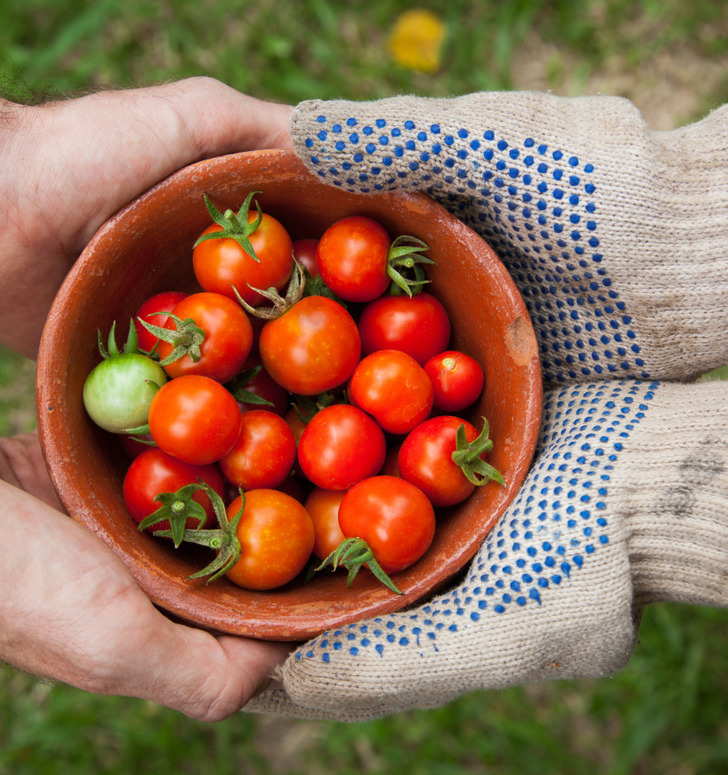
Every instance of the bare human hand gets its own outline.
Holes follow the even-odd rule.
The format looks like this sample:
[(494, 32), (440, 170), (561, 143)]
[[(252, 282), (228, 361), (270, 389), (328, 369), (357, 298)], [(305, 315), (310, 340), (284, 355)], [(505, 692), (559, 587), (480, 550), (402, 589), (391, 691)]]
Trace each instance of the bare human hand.
[(268, 683), (268, 676), (289, 651), (285, 645), (259, 642), (230, 636), (216, 637), (201, 630), (173, 623), (154, 607), (113, 551), (84, 527), (17, 488), (0, 481), (0, 499), (3, 505), (4, 550), (0, 578), (4, 591), (0, 604), (0, 659), (39, 677), (62, 681), (94, 693), (129, 695), (149, 699), (198, 719), (212, 721), (223, 719), (235, 712)]
[[(45, 679), (62, 681), (89, 691), (143, 697), (202, 720), (217, 721), (237, 711), (267, 683), (274, 667), (287, 657), (287, 645), (217, 635), (172, 622), (154, 607), (113, 551), (88, 530), (63, 514), (44, 464), (35, 433), (0, 441), (0, 524), (4, 537), (0, 567), (0, 659)], [(0, 210), (0, 286), (10, 290), (0, 311), (0, 341), (28, 357), (34, 357), (49, 307), (70, 266), (99, 226), (114, 212), (150, 186), (182, 166), (204, 158), (237, 151), (290, 146), (288, 131), (289, 108), (248, 97), (212, 79), (197, 78), (145, 89), (101, 93), (33, 108), (0, 101), (0, 180), (4, 194)]]
[(188, 163), (229, 152), (292, 146), (288, 132), (289, 106), (259, 101), (210, 78), (195, 78), (143, 89), (96, 93), (77, 99), (30, 107), (0, 101), (0, 185), (5, 203), (0, 207), (0, 243), (3, 259), (0, 269), (1, 287), (14, 289), (0, 311), (0, 341), (30, 358), (35, 356), (44, 320), (64, 276), (94, 233), (109, 216), (147, 188)]

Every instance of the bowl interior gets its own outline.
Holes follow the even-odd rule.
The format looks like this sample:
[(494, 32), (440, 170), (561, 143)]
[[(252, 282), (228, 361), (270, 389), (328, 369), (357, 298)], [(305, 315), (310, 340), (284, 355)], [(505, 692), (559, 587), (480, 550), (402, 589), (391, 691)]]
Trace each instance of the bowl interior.
[[(154, 603), (176, 616), (213, 630), (283, 641), (305, 639), (327, 628), (407, 606), (440, 586), (467, 562), (517, 491), (524, 478), (534, 452), (541, 412), (541, 381), (536, 342), (525, 307), (508, 274), (487, 243), (423, 194), (400, 192), (373, 195), (351, 194), (321, 183), (291, 152), (261, 151), (216, 158), (184, 168), (138, 198), (103, 226), (74, 266), (58, 294), (46, 324), (38, 359), (37, 412), (43, 449), (57, 491), (69, 514), (95, 532), (117, 552)], [(189, 554), (139, 531), (125, 510), (121, 493), (127, 461), (116, 439), (98, 428), (87, 417), (82, 404), (82, 385), (99, 358), (96, 344), (97, 328), (105, 335), (115, 320), (121, 341), (130, 319), (146, 297), (164, 290), (195, 290), (190, 248), (209, 222), (203, 191), (221, 208), (238, 209), (249, 191), (256, 189), (263, 209), (283, 221), (293, 238), (320, 236), (326, 226), (345, 215), (364, 214), (380, 220), (392, 235), (411, 233), (427, 242), (435, 265), (429, 290), (440, 298), (450, 313), (453, 330), (452, 345), (472, 354), (485, 367), (486, 385), (481, 401), (469, 413), (476, 423), (483, 413), (490, 422), (494, 448), (489, 459), (505, 476), (506, 488), (489, 482), (464, 503), (441, 513), (434, 543), (423, 559), (395, 579), (404, 595), (396, 596), (363, 572), (348, 590), (344, 573), (329, 574), (269, 592), (249, 592), (223, 579), (210, 584), (184, 580), (196, 569)]]

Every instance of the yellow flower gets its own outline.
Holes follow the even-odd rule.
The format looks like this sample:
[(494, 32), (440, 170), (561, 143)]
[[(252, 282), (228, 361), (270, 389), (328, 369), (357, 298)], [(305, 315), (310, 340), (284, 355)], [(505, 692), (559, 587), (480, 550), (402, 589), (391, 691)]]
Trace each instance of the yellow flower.
[(441, 18), (431, 11), (420, 9), (414, 9), (402, 13), (395, 22), (388, 44), (389, 54), (395, 62), (410, 69), (433, 73), (439, 66), (445, 30), (445, 25)]

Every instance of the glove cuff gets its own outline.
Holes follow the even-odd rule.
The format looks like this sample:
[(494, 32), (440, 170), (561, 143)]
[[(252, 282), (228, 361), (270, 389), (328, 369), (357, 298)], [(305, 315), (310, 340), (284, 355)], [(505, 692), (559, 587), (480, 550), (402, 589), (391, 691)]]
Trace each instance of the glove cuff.
[(669, 601), (716, 606), (728, 606), (727, 562), (728, 558), (728, 382), (711, 382), (692, 386), (663, 384), (656, 399), (663, 405), (644, 420), (644, 429), (620, 460), (626, 474), (626, 484), (614, 503), (625, 520), (635, 604)]

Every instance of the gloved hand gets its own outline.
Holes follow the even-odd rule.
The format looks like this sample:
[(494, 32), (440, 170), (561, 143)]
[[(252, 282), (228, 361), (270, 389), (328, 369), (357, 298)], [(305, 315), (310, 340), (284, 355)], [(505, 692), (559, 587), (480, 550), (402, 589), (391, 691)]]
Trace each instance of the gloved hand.
[(547, 388), (542, 432), (535, 462), (517, 498), (483, 544), (461, 583), (417, 608), (330, 631), (297, 649), (277, 674), (281, 683), (247, 705), (248, 709), (345, 720), (371, 718), (414, 707), (436, 707), (468, 691), (550, 679), (609, 675), (623, 666), (632, 653), (641, 606), (659, 599), (726, 606), (728, 554), (728, 382), (684, 382), (728, 360), (728, 311), (723, 299), (728, 273), (728, 108), (719, 109), (697, 124), (671, 132), (651, 132), (630, 102), (614, 98), (564, 98), (524, 92), (479, 94), (450, 100), (398, 98), (369, 103), (306, 102), (293, 112), (292, 135), (296, 149), (309, 168), (334, 186), (373, 193), (400, 187), (423, 189), (484, 236), (499, 254), (519, 286), (536, 329)]

